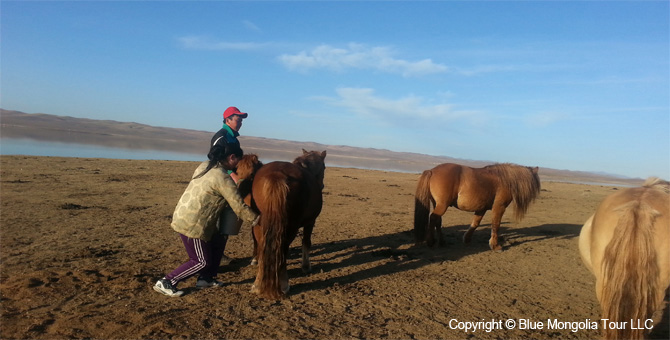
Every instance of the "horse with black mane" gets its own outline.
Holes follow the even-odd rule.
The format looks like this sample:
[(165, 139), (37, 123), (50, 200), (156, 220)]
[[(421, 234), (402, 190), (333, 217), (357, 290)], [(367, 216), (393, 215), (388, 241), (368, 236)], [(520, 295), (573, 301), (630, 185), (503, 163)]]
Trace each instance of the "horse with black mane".
[[(311, 236), (313, 228), (322, 208), (322, 195), (326, 152), (308, 151), (303, 150), (303, 154), (292, 162), (275, 161), (258, 167), (259, 162), (252, 159), (242, 160), (238, 166), (238, 175), (241, 165), (245, 177), (253, 176), (250, 199), (251, 206), (259, 211), (261, 215), (260, 222), (253, 228), (254, 244), (254, 257), (258, 262), (258, 269), (252, 291), (265, 298), (276, 299), (284, 298), (289, 288), (286, 259), (290, 245), (297, 235), (299, 229), (303, 227), (302, 246), (302, 270), (306, 273), (310, 271), (309, 253), (311, 246)], [(257, 170), (254, 174), (254, 166)]]
[[(490, 248), (495, 251), (501, 251), (502, 247), (498, 243), (498, 231), (502, 217), (506, 209), (511, 202), (516, 203), (515, 214), (517, 222), (523, 218), (529, 206), (540, 192), (540, 181), (537, 167), (532, 168), (509, 163), (495, 164), (480, 168), (473, 168), (450, 163), (445, 163), (423, 172), (419, 179), (415, 196), (414, 232), (417, 244), (425, 241), (428, 246), (433, 246), (436, 236), (440, 245), (444, 244), (441, 232), (442, 216), (450, 206), (465, 211), (474, 212), (475, 214), (469, 229), (464, 236), (464, 242), (469, 243), (473, 233), (480, 223), (486, 211), (491, 210), (493, 214), (491, 230), (491, 237), (489, 241)], [(431, 213), (431, 204), (433, 208)]]

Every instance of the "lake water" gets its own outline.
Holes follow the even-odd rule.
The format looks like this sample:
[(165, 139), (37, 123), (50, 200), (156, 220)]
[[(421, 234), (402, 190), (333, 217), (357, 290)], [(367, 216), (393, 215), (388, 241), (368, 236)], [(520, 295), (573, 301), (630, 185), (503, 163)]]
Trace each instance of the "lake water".
[[(116, 148), (85, 144), (50, 142), (39, 141), (27, 139), (16, 139), (2, 138), (0, 141), (0, 155), (19, 155), (42, 156), (93, 158), (125, 159), (146, 160), (165, 160), (188, 161), (203, 161), (208, 159), (205, 155), (164, 151)], [(351, 167), (364, 169), (377, 170), (396, 172), (413, 172), (407, 170), (395, 169), (393, 164), (381, 165), (377, 167), (364, 167), (335, 163), (326, 161), (327, 166), (344, 167)], [(260, 160), (266, 163), (274, 160), (265, 159), (261, 158)]]
[(53, 142), (47, 142), (24, 139), (6, 139), (4, 138), (0, 140), (0, 155), (19, 155), (42, 156), (69, 157), (94, 158), (124, 159), (147, 160), (168, 160), (191, 161), (202, 161), (207, 159), (206, 155), (201, 155), (195, 154), (164, 151), (115, 148), (84, 144), (65, 143)]
[[(84, 144), (49, 142), (38, 141), (26, 139), (14, 139), (0, 138), (0, 155), (18, 155), (41, 156), (119, 159), (150, 160), (202, 161), (207, 159), (206, 155), (152, 150), (144, 150), (115, 148)], [(396, 172), (417, 172), (408, 170), (396, 169), (390, 164), (385, 166), (371, 167), (361, 167), (331, 163), (327, 162), (328, 166), (354, 167), (364, 169), (378, 170)], [(634, 185), (590, 182), (584, 182), (565, 180), (553, 180), (555, 181), (579, 184), (598, 185), (607, 185), (628, 187)], [(272, 160), (260, 159), (265, 163)]]

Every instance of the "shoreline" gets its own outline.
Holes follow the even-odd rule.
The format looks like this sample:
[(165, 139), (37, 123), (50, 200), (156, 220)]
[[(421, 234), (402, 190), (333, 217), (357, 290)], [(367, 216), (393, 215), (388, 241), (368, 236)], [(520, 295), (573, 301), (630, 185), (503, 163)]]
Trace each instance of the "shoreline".
[[(639, 184), (624, 181), (620, 182), (605, 179), (601, 182), (593, 179), (588, 179), (576, 177), (572, 179), (566, 178), (564, 176), (556, 177), (548, 175), (543, 175), (540, 169), (540, 179), (542, 183), (550, 182), (572, 184), (600, 186), (609, 186), (626, 188), (641, 185), (643, 181), (639, 181)], [(95, 160), (102, 159), (116, 161), (124, 161), (128, 160), (135, 161), (144, 161), (153, 162), (157, 161), (176, 162), (186, 162), (199, 163), (206, 159), (199, 160), (187, 159), (166, 159), (158, 158), (154, 159), (134, 158), (93, 157), (81, 156), (38, 155), (20, 154), (6, 154), (0, 153), (0, 158), (9, 157), (26, 157), (64, 159), (88, 159)], [(368, 171), (414, 175), (420, 176), (421, 172), (403, 170), (374, 168), (358, 166), (331, 164), (327, 163), (328, 168), (349, 169)], [(274, 160), (261, 159), (266, 163)]]

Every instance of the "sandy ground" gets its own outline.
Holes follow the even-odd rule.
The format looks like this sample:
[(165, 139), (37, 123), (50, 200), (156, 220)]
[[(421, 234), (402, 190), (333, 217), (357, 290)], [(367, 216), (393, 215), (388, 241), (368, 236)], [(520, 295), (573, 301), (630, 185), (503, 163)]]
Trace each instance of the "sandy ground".
[[(181, 298), (170, 298), (156, 293), (151, 288), (155, 281), (187, 259), (179, 239), (169, 226), (173, 210), (197, 163), (189, 162), (2, 156), (0, 160), (1, 228), (0, 270), (1, 338), (123, 338), (340, 339), (363, 338), (420, 339), (509, 339), (527, 338), (598, 339), (599, 329), (573, 330), (549, 325), (548, 320), (587, 324), (599, 320), (600, 309), (595, 298), (594, 279), (581, 262), (576, 244), (581, 226), (603, 197), (619, 189), (615, 186), (543, 182), (541, 194), (522, 222), (513, 222), (509, 211), (503, 219), (504, 252), (498, 254), (488, 250), (490, 216), (486, 216), (471, 245), (465, 246), (460, 242), (472, 214), (450, 209), (442, 220), (447, 246), (435, 248), (414, 245), (412, 232), (413, 196), (418, 174), (335, 168), (327, 168), (324, 193), (324, 208), (313, 233), (312, 274), (303, 276), (300, 269), (299, 236), (293, 244), (289, 268), (291, 291), (287, 299), (279, 301), (262, 300), (249, 292), (256, 270), (249, 265), (252, 244), (249, 229), (231, 239), (226, 254), (236, 260), (221, 269), (218, 279), (227, 283), (226, 287), (195, 290), (193, 277), (179, 284), (187, 293)], [(492, 321), (503, 329), (467, 331), (456, 328), (467, 322)], [(517, 322), (515, 327), (504, 326), (508, 318)]]

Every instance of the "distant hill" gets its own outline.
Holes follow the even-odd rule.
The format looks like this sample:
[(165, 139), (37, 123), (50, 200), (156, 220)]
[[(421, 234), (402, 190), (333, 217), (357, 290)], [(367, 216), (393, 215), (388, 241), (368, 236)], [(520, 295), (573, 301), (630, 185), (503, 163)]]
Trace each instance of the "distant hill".
[[(96, 120), (44, 114), (28, 114), (23, 112), (0, 109), (0, 138), (24, 138), (42, 141), (87, 144), (121, 148), (180, 152), (206, 155), (210, 139), (215, 131), (200, 131), (184, 129), (152, 126), (129, 122), (121, 122), (109, 120)], [(362, 148), (338, 145), (327, 145), (310, 142), (299, 142), (258, 137), (242, 136), (240, 138), (245, 153), (257, 153), (264, 161), (281, 160), (291, 160), (300, 154), (301, 150), (328, 150), (327, 162), (329, 166), (363, 168), (392, 171), (419, 172), (433, 167), (438, 164), (450, 162), (479, 168), (494, 162), (458, 159), (442, 156), (434, 156), (416, 153), (396, 152), (382, 149)], [(541, 180), (555, 180), (638, 185), (643, 180), (622, 178), (616, 175), (545, 168), (540, 168)]]

